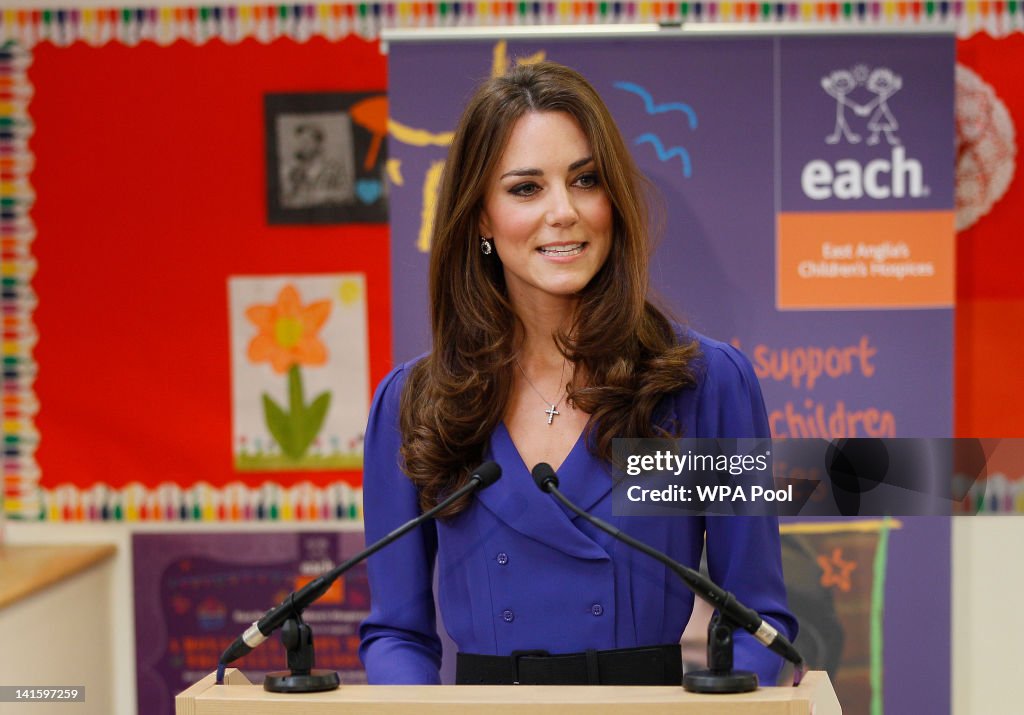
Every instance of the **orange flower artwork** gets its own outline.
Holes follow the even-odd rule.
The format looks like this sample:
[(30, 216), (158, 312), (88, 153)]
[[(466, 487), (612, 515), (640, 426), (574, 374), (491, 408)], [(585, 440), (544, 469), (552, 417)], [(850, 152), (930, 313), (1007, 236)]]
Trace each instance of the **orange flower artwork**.
[(260, 331), (249, 344), (247, 354), (249, 360), (253, 362), (269, 362), (276, 373), (283, 374), (294, 365), (318, 366), (326, 363), (327, 352), (318, 334), (329, 316), (331, 308), (330, 301), (315, 301), (303, 307), (298, 291), (290, 283), (281, 289), (273, 305), (251, 305), (245, 312), (246, 316)]
[(300, 366), (321, 366), (327, 362), (327, 351), (318, 334), (331, 312), (331, 302), (326, 300), (316, 301), (304, 306), (297, 290), (292, 284), (286, 284), (279, 292), (275, 303), (271, 305), (252, 305), (245, 310), (245, 316), (260, 330), (248, 345), (247, 356), (251, 362), (269, 362), (276, 373), (287, 374), (287, 407), (279, 404), (266, 393), (261, 394), (266, 426), (286, 457), (296, 462), (303, 458), (321, 429), (331, 402), (331, 393), (326, 390), (307, 404)]

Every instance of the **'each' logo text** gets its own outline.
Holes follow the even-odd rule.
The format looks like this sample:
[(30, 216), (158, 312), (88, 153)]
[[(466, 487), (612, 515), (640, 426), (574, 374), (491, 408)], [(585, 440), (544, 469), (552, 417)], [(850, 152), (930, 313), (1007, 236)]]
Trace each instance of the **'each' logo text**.
[(849, 69), (836, 69), (821, 79), (821, 87), (836, 101), (835, 120), (831, 132), (824, 137), (826, 143), (834, 145), (842, 143), (889, 146), (889, 155), (863, 161), (853, 158), (843, 158), (832, 163), (819, 158), (805, 164), (801, 173), (801, 188), (807, 197), (814, 200), (839, 199), (843, 200), (860, 199), (920, 198), (929, 195), (929, 189), (924, 183), (922, 162), (909, 156), (897, 132), (900, 126), (890, 106), (890, 100), (903, 86), (902, 77), (887, 67), (870, 68), (862, 64)]

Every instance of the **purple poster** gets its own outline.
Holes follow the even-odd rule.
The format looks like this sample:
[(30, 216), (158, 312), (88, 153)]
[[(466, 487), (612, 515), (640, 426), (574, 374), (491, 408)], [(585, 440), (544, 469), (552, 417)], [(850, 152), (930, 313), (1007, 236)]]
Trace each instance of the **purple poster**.
[[(134, 534), (133, 545), (138, 712), (150, 715), (172, 715), (175, 695), (215, 670), (220, 655), (248, 626), (292, 592), (362, 548), (362, 533), (302, 532), (267, 533), (190, 533)], [(363, 564), (341, 577), (317, 603), (305, 611), (305, 620), (313, 629), (317, 668), (337, 670), (343, 683), (366, 682), (358, 654), (358, 624), (368, 613), (369, 591)], [(286, 670), (286, 652), (276, 634), (231, 666), (241, 669), (252, 682), (261, 682), (265, 672)]]
[[(412, 358), (430, 348), (425, 298), (430, 223), (445, 152), (462, 106), (476, 83), (517, 63), (549, 58), (582, 71), (604, 98), (641, 168), (657, 187), (664, 205), (665, 226), (652, 267), (653, 288), (675, 317), (711, 337), (736, 344), (750, 357), (761, 381), (775, 437), (952, 436), (953, 91), (954, 41), (953, 35), (679, 36), (638, 38), (392, 41), (389, 46), (390, 155), (397, 172), (391, 196), (393, 342), (396, 362)], [(950, 526), (947, 519), (785, 523), (786, 569), (793, 604), (804, 625), (801, 646), (832, 676), (846, 713), (949, 712), (950, 644), (948, 632), (924, 625), (950, 622)]]

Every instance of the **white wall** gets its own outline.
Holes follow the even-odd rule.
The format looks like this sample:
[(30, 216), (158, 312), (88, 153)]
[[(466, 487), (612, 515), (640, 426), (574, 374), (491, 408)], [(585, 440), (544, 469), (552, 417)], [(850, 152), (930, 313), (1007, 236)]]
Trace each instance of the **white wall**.
[[(130, 533), (127, 527), (102, 524), (70, 525), (42, 523), (29, 524), (7, 521), (5, 538), (7, 543), (46, 544), (71, 544), (104, 543), (114, 544), (118, 550), (110, 564), (112, 584), (108, 606), (108, 621), (114, 627), (111, 641), (100, 646), (110, 652), (94, 654), (96, 658), (113, 663), (113, 683), (112, 688), (114, 709), (109, 715), (135, 715), (134, 648), (134, 632)], [(69, 646), (67, 655), (71, 658), (92, 657), (91, 649), (95, 644), (80, 643)], [(29, 598), (43, 600), (46, 594), (40, 593)], [(86, 711), (92, 713), (87, 691)], [(71, 683), (53, 683), (62, 685)]]
[(91, 715), (107, 715), (113, 711), (115, 671), (112, 665), (112, 642), (115, 631), (109, 606), (113, 587), (110, 561), (93, 566), (33, 595), (0, 610), (0, 684), (7, 686), (84, 687), (85, 703), (44, 702), (0, 705), (0, 712), (25, 713), (32, 715), (64, 715), (70, 711)]
[(1020, 516), (957, 517), (953, 522), (953, 588), (952, 593), (953, 627), (953, 715), (1010, 714), (1024, 711), (1020, 693), (1021, 682), (1024, 677), (1024, 609), (1021, 604), (1024, 593), (1024, 559), (1019, 554), (1024, 535), (1024, 518)]

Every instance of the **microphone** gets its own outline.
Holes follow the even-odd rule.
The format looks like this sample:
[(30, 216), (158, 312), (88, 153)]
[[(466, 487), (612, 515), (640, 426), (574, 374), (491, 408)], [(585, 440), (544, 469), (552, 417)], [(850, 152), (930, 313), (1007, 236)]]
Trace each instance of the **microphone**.
[(719, 611), (723, 618), (750, 633), (760, 642), (771, 650), (795, 665), (797, 676), (795, 684), (799, 683), (805, 661), (789, 640), (770, 624), (762, 619), (757, 612), (738, 601), (732, 593), (726, 591), (698, 572), (672, 559), (665, 554), (635, 539), (609, 523), (581, 509), (558, 490), (559, 480), (553, 468), (548, 463), (538, 463), (531, 472), (531, 476), (542, 491), (552, 494), (560, 503), (598, 528), (633, 548), (657, 560), (677, 574), (693, 593)]
[(460, 498), (476, 490), (485, 488), (496, 482), (501, 477), (502, 469), (496, 462), (489, 461), (482, 464), (473, 471), (467, 484), (451, 494), (431, 509), (398, 527), (358, 554), (325, 573), (284, 599), (281, 604), (267, 611), (260, 619), (256, 621), (223, 652), (218, 663), (218, 683), (222, 682), (222, 675), (225, 666), (250, 652), (266, 640), (269, 635), (279, 628), (291, 617), (300, 613), (324, 594), (338, 577), (405, 534), (419, 526)]

